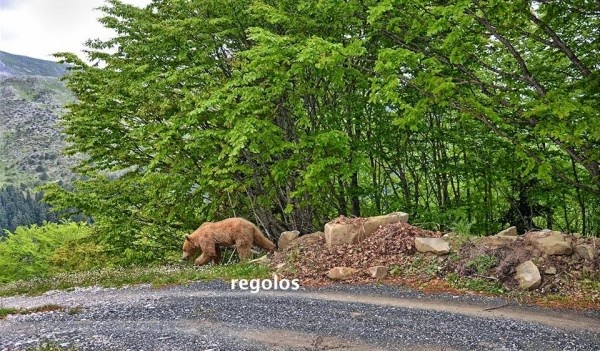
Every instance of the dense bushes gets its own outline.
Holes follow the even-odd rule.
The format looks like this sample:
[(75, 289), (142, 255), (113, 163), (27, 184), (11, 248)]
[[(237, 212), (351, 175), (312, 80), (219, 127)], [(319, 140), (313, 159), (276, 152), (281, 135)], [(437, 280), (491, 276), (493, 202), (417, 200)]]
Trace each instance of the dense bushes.
[(78, 169), (85, 177), (70, 190), (47, 187), (47, 200), (57, 209), (77, 208), (94, 218), (106, 243), (134, 261), (162, 260), (178, 241), (178, 229), (192, 230), (203, 221), (239, 215), (253, 220), (274, 236), (287, 229), (312, 232), (336, 215), (363, 216), (401, 210), (410, 213), (412, 223), (437, 229), (468, 228), (472, 233), (491, 234), (511, 223), (523, 231), (537, 226), (592, 235), (600, 233), (600, 111), (598, 8), (592, 1), (480, 2), (286, 0), (282, 1), (153, 1), (144, 9), (109, 0), (101, 23), (120, 34), (108, 41), (90, 41), (87, 62), (67, 53), (63, 57), (73, 67), (66, 79), (77, 100), (62, 119), (72, 154), (82, 153), (90, 156), (81, 160)]
[(103, 254), (100, 246), (93, 241), (93, 229), (87, 225), (75, 223), (46, 223), (41, 226), (19, 227), (12, 233), (0, 240), (0, 283), (40, 276), (45, 276), (61, 272), (85, 270), (108, 264), (108, 258)]

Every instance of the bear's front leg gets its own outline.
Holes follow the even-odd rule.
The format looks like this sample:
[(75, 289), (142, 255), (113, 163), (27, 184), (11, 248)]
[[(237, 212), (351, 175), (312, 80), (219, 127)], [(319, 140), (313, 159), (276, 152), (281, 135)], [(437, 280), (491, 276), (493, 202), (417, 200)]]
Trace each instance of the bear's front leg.
[(208, 255), (204, 252), (194, 261), (194, 265), (199, 266), (201, 266), (208, 263), (209, 262), (213, 259), (213, 257), (212, 255)]
[(215, 256), (213, 256), (213, 263), (216, 265), (220, 263), (221, 259), (221, 251), (220, 247), (216, 246), (215, 249)]
[(200, 243), (200, 248), (202, 252), (202, 253), (194, 262), (195, 266), (200, 266), (205, 264), (211, 261), (216, 255), (217, 257), (216, 249), (217, 249), (214, 243), (208, 241), (204, 241)]

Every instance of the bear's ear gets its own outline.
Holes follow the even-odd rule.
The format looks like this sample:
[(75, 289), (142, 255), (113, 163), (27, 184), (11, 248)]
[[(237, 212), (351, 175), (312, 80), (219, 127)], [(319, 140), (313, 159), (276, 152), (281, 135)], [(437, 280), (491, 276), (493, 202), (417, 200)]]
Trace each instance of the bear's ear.
[(185, 240), (190, 241), (190, 237), (187, 233), (185, 236)]

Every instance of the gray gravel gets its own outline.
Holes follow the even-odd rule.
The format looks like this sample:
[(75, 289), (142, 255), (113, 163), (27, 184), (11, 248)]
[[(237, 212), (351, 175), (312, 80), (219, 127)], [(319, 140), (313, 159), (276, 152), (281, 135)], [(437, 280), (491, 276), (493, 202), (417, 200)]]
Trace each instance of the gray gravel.
[(469, 296), (425, 295), (413, 291), (386, 286), (358, 286), (342, 285), (321, 289), (302, 289), (298, 291), (274, 291), (253, 293), (238, 290), (232, 291), (229, 284), (213, 281), (158, 289), (142, 286), (117, 289), (87, 288), (64, 292), (50, 292), (42, 296), (0, 298), (0, 307), (27, 308), (52, 304), (63, 306), (65, 310), (24, 315), (13, 315), (0, 322), (0, 350), (26, 350), (46, 342), (63, 347), (81, 350), (375, 350), (600, 350), (600, 317), (597, 312), (561, 311), (520, 306), (503, 300)]

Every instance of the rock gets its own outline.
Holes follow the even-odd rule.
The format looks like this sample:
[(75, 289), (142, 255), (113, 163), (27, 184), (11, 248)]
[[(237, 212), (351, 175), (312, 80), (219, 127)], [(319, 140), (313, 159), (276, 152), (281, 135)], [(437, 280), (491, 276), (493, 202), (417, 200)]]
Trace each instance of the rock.
[(526, 241), (530, 242), (534, 246), (543, 252), (547, 255), (567, 255), (572, 254), (573, 250), (571, 246), (571, 240), (566, 240), (562, 233), (557, 231), (544, 230), (537, 232), (532, 232), (525, 234)]
[(347, 223), (336, 223), (333, 221), (325, 224), (324, 230), (324, 234), (327, 246), (330, 248), (333, 246), (347, 244), (355, 244), (368, 237), (376, 231), (381, 226), (387, 224), (401, 222), (408, 223), (408, 214), (401, 212), (395, 212), (386, 215), (373, 217), (361, 218), (351, 220)]
[(536, 265), (531, 261), (526, 261), (516, 266), (516, 273), (515, 278), (518, 282), (521, 289), (526, 290), (533, 290), (539, 287), (541, 283), (541, 276), (539, 271)]
[(294, 240), (298, 238), (300, 233), (296, 230), (292, 231), (288, 231), (282, 232), (279, 238), (278, 243), (278, 249), (280, 250), (284, 249), (289, 246), (290, 243)]
[(324, 241), (324, 237), (323, 232), (314, 232), (316, 233), (307, 234), (303, 235), (292, 241), (285, 248), (281, 249), (286, 251), (291, 250), (292, 250), (300, 246), (306, 245), (310, 245), (314, 243), (319, 243)]
[(368, 267), (368, 271), (372, 277), (380, 279), (384, 278), (388, 273), (388, 268), (385, 266), (374, 266), (369, 268)]
[(318, 231), (313, 233), (302, 235), (301, 238), (303, 238), (303, 239), (316, 237), (320, 238), (324, 238), (324, 233), (320, 231)]
[(248, 262), (252, 263), (256, 263), (265, 265), (269, 265), (271, 260), (266, 256), (268, 255), (264, 255), (264, 256), (252, 260)]
[(496, 234), (498, 236), (517, 236), (517, 230), (516, 226), (512, 226)]
[(330, 279), (339, 280), (344, 280), (350, 278), (358, 273), (359, 271), (360, 270), (348, 267), (335, 267), (331, 269), (330, 269), (327, 275)]
[(577, 245), (574, 249), (575, 253), (579, 258), (592, 261), (596, 256), (596, 251), (593, 246), (586, 244), (582, 244), (581, 245)]
[(546, 274), (551, 275), (555, 275), (557, 273), (557, 269), (555, 267), (551, 266), (551, 267), (546, 268), (544, 272)]
[(491, 236), (471, 239), (480, 246), (483, 246), (494, 249), (511, 245), (520, 238), (517, 236), (499, 235), (495, 235)]
[(423, 253), (430, 252), (440, 255), (447, 254), (450, 250), (449, 243), (441, 238), (429, 238), (415, 237), (415, 246), (416, 250)]

